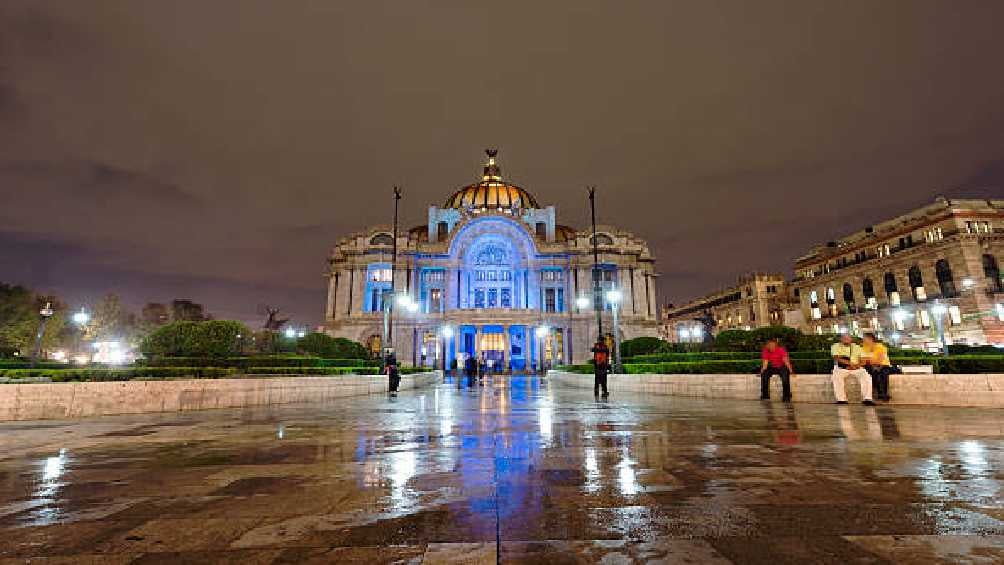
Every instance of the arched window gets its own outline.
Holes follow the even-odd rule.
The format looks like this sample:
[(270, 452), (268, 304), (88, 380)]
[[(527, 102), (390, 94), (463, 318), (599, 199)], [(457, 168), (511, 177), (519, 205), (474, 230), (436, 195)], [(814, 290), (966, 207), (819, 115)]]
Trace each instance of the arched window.
[(872, 280), (869, 278), (865, 278), (862, 282), (862, 294), (865, 299), (874, 298), (875, 294)]
[(370, 245), (386, 245), (388, 246), (393, 245), (394, 241), (392, 235), (385, 233), (381, 233), (373, 236), (370, 240)]
[(849, 312), (856, 311), (854, 293), (852, 285), (849, 283), (844, 283), (842, 289), (842, 293), (844, 301)]
[(908, 278), (913, 296), (915, 300), (926, 300), (926, 292), (924, 288), (923, 279), (919, 266), (915, 265), (908, 270)]
[(941, 259), (936, 262), (935, 267), (936, 274), (941, 292), (943, 297), (953, 297), (957, 295), (957, 291), (955, 285), (952, 270), (946, 259)]
[(598, 234), (590, 238), (590, 243), (599, 246), (605, 246), (613, 245), (613, 239), (609, 235), (603, 234)]
[(1004, 280), (1002, 280), (1000, 271), (997, 260), (993, 255), (987, 254), (982, 255), (982, 261), (985, 278), (989, 289), (995, 292), (1000, 292), (1004, 291)]
[(892, 272), (886, 272), (884, 275), (884, 289), (887, 295), (891, 295), (893, 293), (898, 292), (897, 284), (895, 276)]

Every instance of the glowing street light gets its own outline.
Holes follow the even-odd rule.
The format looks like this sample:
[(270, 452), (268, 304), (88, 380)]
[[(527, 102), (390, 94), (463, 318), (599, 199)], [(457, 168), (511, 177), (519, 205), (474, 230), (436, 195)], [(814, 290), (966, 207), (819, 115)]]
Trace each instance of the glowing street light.
[(544, 351), (545, 345), (544, 341), (551, 331), (550, 327), (546, 325), (543, 325), (536, 328), (535, 334), (538, 339), (538, 356), (539, 370), (542, 374), (544, 370)]
[(35, 368), (39, 355), (40, 355), (42, 342), (44, 335), (45, 327), (49, 319), (53, 316), (54, 312), (51, 306), (51, 302), (46, 302), (44, 306), (39, 310), (39, 316), (40, 318), (36, 338), (36, 342), (32, 357), (30, 367)]
[(81, 327), (86, 325), (90, 320), (90, 314), (81, 307), (81, 310), (73, 314), (72, 320), (76, 325)]
[(585, 296), (579, 296), (576, 300), (576, 305), (580, 312), (585, 310), (589, 308), (591, 304), (591, 300)]
[(975, 284), (975, 282), (972, 278), (968, 277), (967, 277), (962, 280), (962, 287), (967, 290), (972, 288)]
[(447, 371), (447, 354), (449, 343), (455, 334), (454, 327), (447, 325), (445, 325), (440, 328), (440, 334), (442, 338), (442, 366), (444, 378), (446, 377)]
[(297, 333), (296, 329), (292, 327), (287, 327), (284, 331), (284, 336), (288, 339), (292, 339), (296, 337)]

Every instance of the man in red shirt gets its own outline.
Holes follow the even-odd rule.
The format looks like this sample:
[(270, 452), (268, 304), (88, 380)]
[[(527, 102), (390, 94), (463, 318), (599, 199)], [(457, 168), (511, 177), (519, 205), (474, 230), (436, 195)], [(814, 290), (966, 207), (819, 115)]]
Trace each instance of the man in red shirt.
[(761, 380), (761, 400), (769, 400), (769, 382), (772, 375), (776, 374), (782, 379), (782, 402), (791, 402), (790, 377), (794, 374), (788, 353), (775, 339), (769, 339), (762, 351), (762, 365), (760, 374)]

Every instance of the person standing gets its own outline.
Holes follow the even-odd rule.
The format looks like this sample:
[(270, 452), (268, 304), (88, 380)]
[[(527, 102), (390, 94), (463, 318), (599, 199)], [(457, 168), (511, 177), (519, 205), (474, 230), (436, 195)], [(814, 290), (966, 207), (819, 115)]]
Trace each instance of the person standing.
[(785, 348), (780, 345), (776, 339), (768, 339), (762, 351), (762, 364), (760, 372), (761, 382), (761, 400), (769, 400), (769, 382), (772, 375), (778, 375), (782, 384), (782, 402), (791, 402), (790, 379), (794, 374), (788, 353)]
[(862, 359), (864, 363), (864, 367), (872, 377), (875, 397), (879, 400), (886, 401), (892, 400), (889, 394), (889, 377), (892, 371), (892, 365), (888, 353), (887, 347), (877, 339), (874, 333), (869, 332), (862, 335)]
[(840, 335), (840, 340), (831, 346), (831, 354), (835, 363), (831, 377), (833, 389), (837, 404), (848, 404), (845, 388), (845, 380), (847, 376), (855, 376), (858, 380), (864, 405), (874, 405), (872, 398), (872, 377), (861, 365), (862, 349), (860, 345), (856, 344), (850, 334), (845, 333)]
[(607, 384), (608, 373), (610, 369), (609, 358), (610, 360), (609, 349), (602, 338), (598, 338), (592, 349), (594, 366), (594, 396), (599, 397), (601, 387), (602, 389), (602, 397), (606, 399), (609, 395)]
[(385, 371), (388, 376), (389, 391), (393, 396), (397, 393), (401, 379), (398, 364), (393, 350), (389, 350), (385, 359)]

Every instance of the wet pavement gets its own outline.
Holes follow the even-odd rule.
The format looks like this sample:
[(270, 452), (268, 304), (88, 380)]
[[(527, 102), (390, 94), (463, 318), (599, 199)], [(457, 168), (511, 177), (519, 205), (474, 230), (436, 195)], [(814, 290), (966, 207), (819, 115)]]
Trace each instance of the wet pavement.
[(617, 393), (608, 401), (596, 401), (586, 390), (554, 388), (536, 378), (512, 376), (470, 389), (450, 382), (429, 390), (269, 409), (227, 410), (0, 424), (0, 561), (61, 563), (236, 562), (244, 563), (592, 563), (1004, 563), (1004, 410), (771, 404), (745, 401), (671, 398)]

